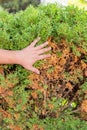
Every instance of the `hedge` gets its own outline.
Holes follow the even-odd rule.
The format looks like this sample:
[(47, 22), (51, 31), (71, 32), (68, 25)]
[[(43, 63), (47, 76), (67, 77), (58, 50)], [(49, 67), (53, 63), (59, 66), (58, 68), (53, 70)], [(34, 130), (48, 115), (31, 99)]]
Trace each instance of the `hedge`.
[[(76, 52), (76, 47), (81, 47), (87, 55), (87, 12), (83, 10), (81, 10), (76, 7), (71, 6), (65, 7), (59, 7), (58, 5), (54, 4), (49, 4), (46, 6), (40, 6), (37, 8), (30, 6), (24, 11), (20, 11), (15, 14), (10, 14), (6, 11), (2, 9), (0, 11), (0, 48), (4, 49), (13, 50), (19, 50), (31, 44), (32, 41), (39, 36), (41, 39), (39, 43), (37, 45), (41, 44), (47, 40), (51, 39), (56, 45), (60, 44), (60, 42), (62, 39), (66, 41), (70, 48), (72, 44), (72, 49), (74, 54), (76, 54), (78, 58), (80, 55), (80, 51)], [(12, 117), (13, 118), (3, 118), (0, 128), (4, 130), (9, 130), (11, 126), (9, 128), (9, 123), (12, 125), (16, 125), (20, 126), (24, 130), (31, 129), (33, 124), (38, 124), (40, 128), (44, 125), (45, 130), (59, 130), (57, 129), (66, 130), (77, 130), (78, 128), (82, 130), (86, 130), (87, 123), (76, 118), (71, 115), (67, 118), (67, 113), (66, 111), (64, 117), (61, 116), (61, 120), (59, 117), (56, 121), (56, 119), (52, 118), (52, 120), (48, 117), (44, 119), (43, 120), (39, 119), (38, 113), (36, 113), (33, 109), (32, 111), (33, 104), (34, 101), (31, 98), (31, 103), (32, 105), (28, 104), (28, 99), (31, 92), (31, 88), (27, 93), (27, 86), (28, 86), (34, 81), (30, 81), (29, 76), (33, 74), (31, 72), (26, 70), (20, 66), (18, 65), (1, 65), (0, 68), (3, 69), (3, 74), (0, 74), (0, 86), (2, 86), (2, 88), (6, 88), (10, 89), (12, 88), (14, 93), (13, 96), (10, 96), (10, 103), (5, 106), (5, 111), (10, 113)], [(40, 68), (44, 61), (38, 61), (35, 65), (35, 66)], [(58, 104), (57, 103), (56, 99), (52, 99), (56, 106)], [(3, 101), (3, 96), (0, 97)], [(33, 127), (35, 128), (38, 126), (36, 125)], [(40, 97), (41, 100), (44, 97)], [(77, 120), (74, 122), (75, 118)], [(87, 62), (87, 58), (85, 61)], [(63, 124), (65, 124), (64, 128)], [(6, 103), (5, 100), (4, 103)], [(26, 107), (26, 109), (23, 108)], [(37, 109), (36, 107), (35, 110)]]

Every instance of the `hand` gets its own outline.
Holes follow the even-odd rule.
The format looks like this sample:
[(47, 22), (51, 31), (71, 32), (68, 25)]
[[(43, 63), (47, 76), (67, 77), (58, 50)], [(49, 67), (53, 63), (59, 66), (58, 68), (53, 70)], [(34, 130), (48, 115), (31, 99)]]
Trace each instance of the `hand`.
[(19, 56), (19, 64), (23, 66), (25, 68), (32, 71), (33, 72), (38, 73), (36, 74), (40, 74), (39, 70), (34, 67), (33, 66), (33, 65), (36, 61), (41, 60), (45, 58), (47, 58), (51, 56), (50, 54), (42, 54), (44, 53), (52, 49), (50, 48), (52, 47), (43, 48), (46, 47), (48, 44), (48, 42), (43, 43), (43, 44), (36, 47), (35, 48), (36, 43), (41, 39), (39, 38), (38, 38), (32, 42), (31, 45), (30, 45), (27, 47), (21, 50), (19, 54), (20, 58)]

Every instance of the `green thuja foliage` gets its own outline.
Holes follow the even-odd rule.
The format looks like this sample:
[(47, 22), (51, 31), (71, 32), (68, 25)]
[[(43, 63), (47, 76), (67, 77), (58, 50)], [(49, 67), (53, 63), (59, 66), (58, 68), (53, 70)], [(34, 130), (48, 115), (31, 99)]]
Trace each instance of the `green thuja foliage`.
[[(46, 119), (41, 120), (37, 118), (35, 114), (34, 113), (34, 117), (32, 120), (32, 118), (28, 120), (27, 121), (27, 127), (32, 129), (33, 124), (38, 124), (39, 128), (42, 128), (46, 130), (78, 130), (76, 129), (82, 130), (86, 130), (87, 128), (87, 123), (84, 122), (86, 121), (82, 121), (78, 119), (77, 119), (71, 115), (65, 114), (60, 117), (61, 118), (58, 118), (54, 119), (56, 118), (51, 118), (47, 117)], [(64, 119), (64, 116), (68, 116), (66, 117)]]
[(19, 50), (17, 49), (21, 49), (30, 44), (33, 40), (35, 38), (39, 36), (41, 37), (41, 41), (44, 41), (47, 40), (51, 35), (58, 43), (59, 39), (65, 39), (69, 42), (73, 42), (76, 44), (80, 44), (84, 41), (85, 42), (87, 42), (87, 36), (86, 38), (87, 31), (86, 26), (87, 28), (87, 15), (86, 11), (82, 10), (77, 9), (79, 8), (71, 7), (61, 8), (56, 5), (50, 5), (46, 6), (41, 6), (37, 8), (35, 8), (31, 6), (29, 7), (24, 11), (19, 12), (16, 14), (15, 15), (7, 13), (8, 12), (2, 11), (0, 13), (0, 46), (1, 48)]

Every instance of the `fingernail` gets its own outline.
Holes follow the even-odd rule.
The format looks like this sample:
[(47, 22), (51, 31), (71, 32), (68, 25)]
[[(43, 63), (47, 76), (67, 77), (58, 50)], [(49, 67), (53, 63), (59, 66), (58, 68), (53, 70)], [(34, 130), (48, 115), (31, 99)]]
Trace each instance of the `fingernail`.
[(52, 54), (47, 55), (50, 57), (51, 55)]
[(48, 41), (45, 43), (48, 44)]
[(39, 70), (38, 72), (37, 70), (37, 74), (40, 74)]

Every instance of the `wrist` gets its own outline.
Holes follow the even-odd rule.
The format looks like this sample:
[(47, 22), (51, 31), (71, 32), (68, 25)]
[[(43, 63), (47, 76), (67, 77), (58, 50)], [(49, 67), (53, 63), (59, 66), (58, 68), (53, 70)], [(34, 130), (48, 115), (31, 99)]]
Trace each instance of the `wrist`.
[(14, 51), (14, 55), (13, 64), (20, 64), (21, 66), (21, 50), (17, 51)]

